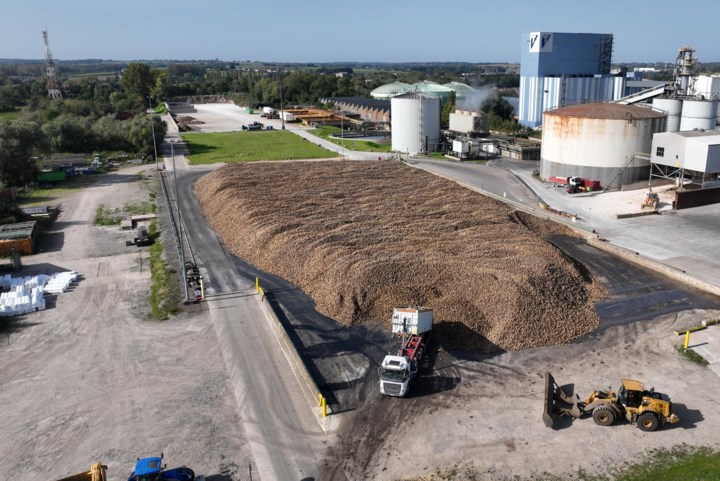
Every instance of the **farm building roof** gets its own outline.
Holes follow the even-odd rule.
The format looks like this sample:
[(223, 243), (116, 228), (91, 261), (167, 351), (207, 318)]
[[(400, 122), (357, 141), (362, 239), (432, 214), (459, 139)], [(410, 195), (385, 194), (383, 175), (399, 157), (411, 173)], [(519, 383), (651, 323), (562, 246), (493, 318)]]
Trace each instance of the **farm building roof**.
[(17, 223), (0, 225), (0, 240), (6, 240), (31, 237), (36, 225), (36, 221), (28, 221)]

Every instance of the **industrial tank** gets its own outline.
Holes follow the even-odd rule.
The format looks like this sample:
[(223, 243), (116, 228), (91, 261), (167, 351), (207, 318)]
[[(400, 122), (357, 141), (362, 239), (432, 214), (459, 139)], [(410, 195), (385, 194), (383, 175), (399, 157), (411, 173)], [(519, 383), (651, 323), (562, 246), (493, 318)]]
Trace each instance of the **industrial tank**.
[(411, 154), (427, 151), (435, 151), (440, 138), (440, 99), (436, 96), (420, 92), (409, 92), (391, 98), (391, 115), (392, 147), (393, 151)]
[[(665, 131), (666, 113), (654, 109), (630, 105), (604, 103), (578, 104), (544, 112), (540, 173), (540, 177), (546, 180), (553, 176), (564, 177), (576, 176), (600, 181), (602, 188), (614, 188), (623, 184), (649, 178), (649, 157), (653, 134)], [(647, 154), (642, 158), (635, 157), (636, 152)]]
[(718, 100), (683, 100), (682, 115), (680, 126), (680, 131), (703, 130), (711, 130), (716, 128), (718, 107)]
[(655, 98), (652, 102), (653, 107), (666, 112), (668, 116), (667, 119), (666, 132), (678, 132), (680, 129), (682, 108), (683, 102), (681, 99), (669, 99)]
[(379, 99), (386, 99), (390, 98), (395, 95), (403, 93), (410, 89), (410, 85), (406, 83), (400, 82), (395, 82), (391, 83), (385, 84), (374, 89), (370, 94), (372, 98)]

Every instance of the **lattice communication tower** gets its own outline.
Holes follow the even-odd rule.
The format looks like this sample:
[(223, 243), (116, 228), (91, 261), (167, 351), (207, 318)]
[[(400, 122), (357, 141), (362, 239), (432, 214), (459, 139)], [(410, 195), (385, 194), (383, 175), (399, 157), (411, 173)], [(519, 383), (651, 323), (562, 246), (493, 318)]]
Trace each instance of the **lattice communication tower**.
[(57, 71), (49, 46), (48, 35), (47, 29), (42, 31), (45, 48), (46, 71), (48, 95), (51, 98), (62, 98), (61, 86), (58, 78)]

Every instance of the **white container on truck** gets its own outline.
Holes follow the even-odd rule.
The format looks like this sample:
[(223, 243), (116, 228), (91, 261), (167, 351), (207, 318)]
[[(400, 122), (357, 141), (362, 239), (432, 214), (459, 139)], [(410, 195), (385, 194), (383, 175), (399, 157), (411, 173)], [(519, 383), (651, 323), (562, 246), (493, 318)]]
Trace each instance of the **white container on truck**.
[(392, 320), (392, 332), (403, 335), (401, 348), (396, 356), (389, 354), (385, 357), (379, 370), (380, 386), (380, 392), (386, 395), (400, 397), (407, 395), (412, 381), (417, 373), (419, 364), (424, 354), (427, 341), (432, 328), (433, 314), (431, 309), (422, 307), (401, 307), (394, 309)]
[(264, 114), (272, 114), (274, 113), (274, 109), (270, 107), (263, 107), (262, 111), (263, 111)]
[(295, 121), (296, 118), (295, 117), (292, 113), (288, 112), (282, 112), (282, 119), (286, 122), (291, 122)]

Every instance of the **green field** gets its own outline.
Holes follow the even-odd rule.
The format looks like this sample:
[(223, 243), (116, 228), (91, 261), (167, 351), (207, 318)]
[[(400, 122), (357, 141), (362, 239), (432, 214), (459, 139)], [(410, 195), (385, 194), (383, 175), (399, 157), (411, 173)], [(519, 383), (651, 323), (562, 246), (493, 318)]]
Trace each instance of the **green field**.
[(20, 108), (15, 108), (17, 109), (6, 111), (0, 111), (0, 121), (3, 120), (17, 120), (19, 117), (21, 110)]
[[(345, 149), (353, 151), (378, 152), (391, 152), (392, 148), (391, 144), (380, 144), (368, 141), (354, 140), (345, 139), (344, 144)], [(341, 129), (333, 126), (324, 126), (320, 128), (309, 131), (317, 136), (341, 146), (343, 143), (341, 139), (330, 138), (330, 135), (340, 133)]]
[(228, 163), (233, 162), (243, 162), (263, 160), (278, 160), (332, 158), (337, 157), (336, 153), (329, 151), (290, 132), (277, 130), (270, 131), (250, 131), (215, 133), (186, 133), (182, 134), (190, 153), (189, 160), (191, 164), (208, 164), (220, 162)]

